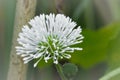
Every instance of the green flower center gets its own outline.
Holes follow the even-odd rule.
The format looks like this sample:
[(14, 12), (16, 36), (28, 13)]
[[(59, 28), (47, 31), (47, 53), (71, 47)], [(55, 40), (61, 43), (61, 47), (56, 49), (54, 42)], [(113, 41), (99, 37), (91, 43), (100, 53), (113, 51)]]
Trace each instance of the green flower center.
[(60, 49), (64, 46), (62, 45), (61, 44), (61, 43), (58, 38), (59, 37), (51, 35), (47, 37), (46, 38), (46, 42), (43, 42), (43, 41), (39, 43), (39, 50), (40, 48), (39, 52), (43, 52), (43, 51), (47, 53), (51, 54), (52, 57), (56, 52), (56, 54), (60, 53), (58, 52), (62, 50)]

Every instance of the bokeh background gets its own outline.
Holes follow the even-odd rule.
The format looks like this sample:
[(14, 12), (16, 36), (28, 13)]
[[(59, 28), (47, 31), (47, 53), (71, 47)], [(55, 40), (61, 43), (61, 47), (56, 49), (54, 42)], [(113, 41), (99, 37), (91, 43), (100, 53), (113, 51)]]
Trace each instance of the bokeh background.
[[(73, 80), (97, 80), (105, 74), (114, 69), (120, 67), (120, 0), (62, 0), (62, 2), (60, 3), (62, 11), (66, 16), (70, 16), (75, 22), (83, 28), (83, 34), (85, 37), (84, 41), (82, 44), (76, 45), (84, 48), (85, 49), (81, 52), (75, 52), (72, 56), (71, 60), (67, 61), (77, 65), (79, 70), (77, 74)], [(15, 13), (16, 5), (16, 0), (0, 0), (0, 80), (6, 80), (7, 75), (8, 71), (9, 59), (12, 41), (12, 37), (14, 24)], [(47, 66), (45, 66), (40, 69), (36, 68), (34, 69), (32, 65), (29, 65), (28, 75), (28, 80), (60, 80), (58, 75), (53, 65)], [(36, 11), (35, 15), (38, 15), (42, 13), (48, 14), (51, 13), (57, 13), (56, 9), (56, 5), (57, 1), (58, 1), (59, 4), (59, 0), (41, 0), (37, 0), (37, 4)], [(117, 76), (110, 80), (120, 80), (120, 75), (118, 76)]]

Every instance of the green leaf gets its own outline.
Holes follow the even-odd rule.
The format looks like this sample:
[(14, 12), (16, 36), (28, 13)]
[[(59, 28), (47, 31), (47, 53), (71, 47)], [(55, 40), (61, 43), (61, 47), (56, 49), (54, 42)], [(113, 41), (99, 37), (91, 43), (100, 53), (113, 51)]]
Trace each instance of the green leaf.
[(65, 63), (67, 64), (64, 64), (62, 68), (63, 68), (63, 71), (65, 75), (67, 78), (71, 78), (75, 76), (76, 75), (78, 71), (78, 67), (74, 64), (70, 63)]
[(111, 42), (109, 46), (109, 49), (108, 53), (109, 55), (107, 59), (109, 65), (109, 69), (108, 72), (118, 67), (120, 67), (120, 31), (118, 35), (114, 40), (111, 40)]
[(85, 38), (84, 37), (84, 42), (81, 44), (75, 45), (83, 48), (83, 51), (78, 51), (80, 52), (76, 51), (76, 52), (72, 54), (71, 62), (74, 63), (78, 64), (82, 67), (85, 68), (89, 68), (93, 66), (94, 66), (94, 65), (106, 60), (108, 48), (109, 44), (111, 41), (111, 40), (115, 39), (118, 34), (118, 33), (120, 30), (120, 23), (115, 23), (111, 24), (100, 29), (96, 31), (89, 30), (85, 29), (87, 30), (83, 30), (83, 34)]
[[(120, 67), (120, 31), (119, 33), (116, 37), (115, 39), (111, 40), (111, 42), (109, 46), (108, 55), (109, 55), (107, 59), (108, 64), (108, 68), (106, 73), (109, 74), (109, 72), (110, 72), (115, 69), (119, 67)], [(116, 75), (110, 79), (108, 80), (119, 80), (120, 78), (120, 74), (119, 74), (117, 75)]]

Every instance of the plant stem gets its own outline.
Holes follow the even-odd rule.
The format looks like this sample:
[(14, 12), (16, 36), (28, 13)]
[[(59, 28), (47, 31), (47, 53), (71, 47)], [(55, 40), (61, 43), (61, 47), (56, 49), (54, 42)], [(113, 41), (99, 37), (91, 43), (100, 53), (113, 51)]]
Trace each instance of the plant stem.
[(62, 80), (67, 80), (63, 72), (61, 65), (59, 63), (55, 65), (56, 68)]
[(27, 76), (27, 65), (23, 64), (23, 61), (20, 56), (16, 55), (16, 51), (15, 46), (18, 46), (18, 42), (17, 41), (18, 35), (21, 30), (22, 26), (28, 22), (34, 15), (35, 14), (36, 2), (38, 0), (17, 0), (16, 8), (16, 12), (14, 28), (14, 32), (12, 41), (13, 43), (12, 42), (12, 47), (10, 57), (10, 62), (8, 72), (7, 80), (25, 80), (27, 79), (26, 74)]

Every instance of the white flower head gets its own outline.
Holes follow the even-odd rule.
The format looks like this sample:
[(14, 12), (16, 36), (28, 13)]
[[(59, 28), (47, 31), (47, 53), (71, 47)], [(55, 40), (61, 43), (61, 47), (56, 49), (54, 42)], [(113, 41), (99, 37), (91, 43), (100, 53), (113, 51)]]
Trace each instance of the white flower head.
[(28, 63), (30, 61), (34, 59), (38, 59), (36, 63), (35, 62), (34, 67), (36, 67), (38, 63), (39, 63), (41, 59), (44, 59), (46, 63), (49, 59), (53, 59), (53, 63), (58, 64), (58, 59), (67, 58), (71, 58), (71, 56), (72, 55), (68, 54), (74, 52), (74, 50), (82, 50), (82, 48), (76, 47), (71, 47), (71, 46), (82, 42), (83, 37), (81, 33), (82, 30), (81, 30), (80, 26), (76, 28), (76, 23), (72, 21), (69, 17), (67, 17), (62, 14), (56, 14), (58, 15), (52, 14), (47, 15), (41, 14), (43, 15), (37, 16), (33, 19), (31, 19), (28, 25), (24, 25), (20, 34), (19, 32), (19, 38), (17, 40), (20, 45), (21, 46), (17, 46), (16, 49), (18, 55), (22, 55), (20, 56), (23, 57), (24, 63)]

